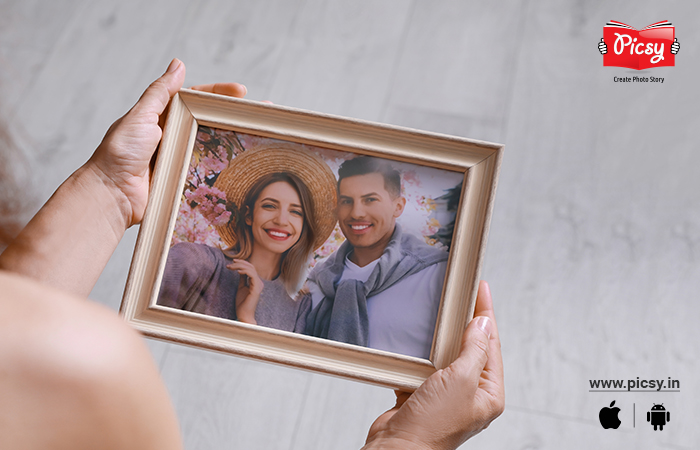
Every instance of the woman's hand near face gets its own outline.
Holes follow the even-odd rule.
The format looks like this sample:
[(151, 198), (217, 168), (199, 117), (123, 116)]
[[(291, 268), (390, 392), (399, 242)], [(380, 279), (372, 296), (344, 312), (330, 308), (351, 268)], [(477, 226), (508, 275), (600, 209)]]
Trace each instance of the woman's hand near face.
[(254, 266), (248, 261), (238, 259), (234, 259), (233, 262), (226, 267), (236, 271), (240, 274), (240, 279), (238, 289), (236, 296), (236, 315), (238, 320), (245, 323), (256, 324), (255, 313), (257, 306), (263, 287), (263, 283)]

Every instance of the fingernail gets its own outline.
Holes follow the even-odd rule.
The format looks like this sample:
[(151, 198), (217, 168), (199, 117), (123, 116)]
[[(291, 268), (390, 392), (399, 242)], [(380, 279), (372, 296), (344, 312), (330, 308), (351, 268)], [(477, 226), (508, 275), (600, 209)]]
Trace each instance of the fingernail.
[(179, 67), (181, 63), (177, 58), (174, 58), (171, 62), (166, 71), (166, 73), (172, 73), (176, 71)]
[(490, 298), (490, 288), (489, 284), (485, 280), (481, 280), (481, 282), (483, 285), (484, 290), (485, 294), (487, 294)]
[(492, 327), (492, 323), (490, 319), (488, 317), (484, 316), (480, 316), (476, 318), (477, 322), (476, 323), (477, 328), (483, 332), (490, 338)]
[(247, 95), (247, 93), (248, 91), (246, 86), (244, 85), (240, 85), (243, 87), (244, 91), (244, 92), (243, 96)]

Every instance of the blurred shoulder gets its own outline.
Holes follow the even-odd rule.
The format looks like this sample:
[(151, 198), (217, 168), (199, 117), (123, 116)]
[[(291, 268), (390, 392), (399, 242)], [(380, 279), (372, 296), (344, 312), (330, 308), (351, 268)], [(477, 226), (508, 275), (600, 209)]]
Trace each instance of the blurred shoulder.
[[(148, 350), (140, 336), (110, 309), (102, 305), (42, 285), (34, 280), (0, 271), (0, 373), (4, 373), (0, 380), (0, 423), (12, 423), (11, 432), (0, 434), (0, 448), (123, 448), (110, 445), (116, 442), (128, 443), (131, 448), (143, 448), (131, 439), (124, 440), (119, 431), (130, 427), (145, 440), (155, 443), (163, 440), (159, 435), (164, 429), (175, 433), (162, 448), (178, 448), (177, 425), (167, 394)], [(150, 417), (158, 417), (154, 423), (158, 431), (147, 430)], [(37, 430), (36, 423), (50, 424)], [(70, 417), (71, 421), (57, 420), (62, 417)]]

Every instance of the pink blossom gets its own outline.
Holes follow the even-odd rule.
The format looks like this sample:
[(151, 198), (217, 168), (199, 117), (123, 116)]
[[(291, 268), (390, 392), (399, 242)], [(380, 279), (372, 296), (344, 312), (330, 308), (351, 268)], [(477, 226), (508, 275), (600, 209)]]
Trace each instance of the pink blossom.
[(198, 170), (200, 170), (204, 178), (206, 178), (212, 175), (219, 173), (228, 166), (228, 162), (226, 149), (220, 145), (217, 148), (205, 153), (200, 161)]
[(225, 193), (215, 187), (211, 187), (205, 184), (201, 184), (193, 190), (186, 190), (184, 195), (186, 203), (189, 207), (195, 210), (212, 225), (217, 226), (221, 226), (227, 223), (231, 217), (231, 212), (226, 210), (226, 197)]
[(404, 183), (416, 186), (417, 187), (421, 187), (421, 182), (415, 170), (405, 170), (402, 174), (402, 178)]
[(211, 139), (211, 135), (200, 128), (200, 129), (197, 134), (197, 143), (204, 142), (209, 142)]
[(199, 243), (215, 247), (220, 247), (222, 242), (220, 237), (208, 219), (204, 217), (197, 211), (191, 208), (187, 203), (183, 202), (180, 207), (173, 234), (171, 245), (181, 242)]
[(320, 248), (316, 249), (313, 255), (311, 262), (311, 267), (316, 266), (314, 265), (326, 258), (336, 251), (345, 240), (345, 238), (340, 229), (338, 225), (336, 224), (335, 228), (328, 239), (324, 243)]

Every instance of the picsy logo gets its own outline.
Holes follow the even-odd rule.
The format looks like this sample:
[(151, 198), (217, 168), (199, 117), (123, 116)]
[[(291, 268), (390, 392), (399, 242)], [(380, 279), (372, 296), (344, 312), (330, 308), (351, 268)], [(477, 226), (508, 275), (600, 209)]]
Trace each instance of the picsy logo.
[[(675, 56), (680, 49), (680, 45), (675, 37), (675, 27), (668, 21), (658, 22), (639, 30), (620, 22), (611, 20), (604, 27), (603, 37), (598, 45), (600, 53), (604, 55), (604, 66), (611, 66), (642, 70), (653, 67), (670, 66), (675, 66)], [(608, 52), (608, 46), (612, 47), (612, 52)]]

